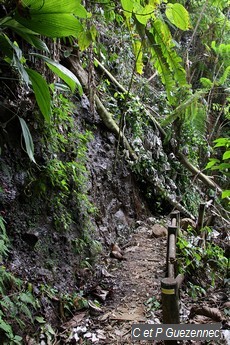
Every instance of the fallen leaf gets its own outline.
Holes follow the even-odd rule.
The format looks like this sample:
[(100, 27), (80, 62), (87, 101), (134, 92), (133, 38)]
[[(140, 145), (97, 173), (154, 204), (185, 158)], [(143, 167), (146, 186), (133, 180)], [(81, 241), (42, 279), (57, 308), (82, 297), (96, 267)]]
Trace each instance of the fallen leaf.
[(114, 275), (110, 274), (104, 267), (103, 269), (102, 267), (101, 272), (104, 277), (114, 277)]
[(111, 251), (110, 256), (111, 258), (115, 258), (119, 260), (119, 261), (126, 260), (128, 260), (118, 251)]
[(97, 312), (103, 312), (103, 310), (94, 303), (93, 302), (89, 300), (88, 303), (90, 309)]
[(104, 321), (110, 316), (111, 312), (108, 312), (104, 314), (103, 315), (98, 317), (98, 318), (100, 321)]
[(211, 308), (207, 306), (198, 307), (194, 306), (193, 308), (192, 306), (189, 317), (192, 318), (197, 314), (198, 315), (203, 315), (212, 319), (215, 321), (219, 322), (223, 320), (223, 319), (222, 315), (219, 309), (215, 308)]
[(76, 327), (83, 319), (85, 315), (85, 313), (80, 313), (78, 314), (77, 314), (69, 321), (62, 325), (62, 329), (63, 328), (67, 329)]

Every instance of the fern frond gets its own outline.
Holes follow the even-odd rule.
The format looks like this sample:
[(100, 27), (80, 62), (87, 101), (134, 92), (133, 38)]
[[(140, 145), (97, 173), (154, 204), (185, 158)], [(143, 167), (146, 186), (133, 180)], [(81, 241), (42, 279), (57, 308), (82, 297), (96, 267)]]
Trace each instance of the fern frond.
[(166, 60), (168, 65), (169, 71), (173, 74), (174, 78), (178, 83), (179, 87), (187, 86), (186, 75), (185, 71), (183, 68), (181, 63), (182, 61), (181, 57), (177, 54), (175, 50), (175, 46), (173, 42), (171, 34), (168, 27), (162, 20), (158, 19), (154, 21), (152, 28), (150, 31), (153, 35), (157, 44), (160, 46), (162, 54)]
[(166, 87), (167, 97), (171, 104), (174, 104), (174, 100), (175, 101), (172, 95), (172, 91), (175, 86), (175, 81), (172, 76), (171, 73), (168, 72), (167, 63), (161, 53), (159, 48), (156, 45), (153, 50), (152, 48), (151, 51), (151, 52), (153, 63), (161, 78), (162, 82)]
[(20, 301), (26, 304), (31, 304), (35, 309), (36, 307), (36, 301), (32, 294), (29, 292), (22, 292), (19, 296)]
[(197, 134), (199, 134), (201, 138), (205, 135), (206, 127), (206, 121), (207, 115), (206, 111), (205, 106), (198, 101), (198, 99), (195, 99), (186, 109), (184, 117), (184, 124), (187, 124), (191, 126)]
[(230, 62), (230, 44), (226, 44), (222, 43), (218, 46), (216, 46), (216, 42), (212, 40), (211, 47), (215, 52), (217, 54), (223, 57), (225, 62), (225, 63), (229, 64)]
[(227, 79), (230, 72), (230, 66), (228, 66), (225, 70), (221, 78), (220, 78), (218, 83), (221, 85), (223, 85)]
[(188, 97), (164, 120), (163, 125), (167, 125), (172, 123), (178, 118), (184, 122), (187, 121), (194, 121), (194, 120), (199, 112), (199, 109), (205, 109), (204, 107), (199, 100), (205, 94), (205, 90), (198, 90), (198, 91)]
[(175, 50), (175, 46), (172, 40), (172, 37), (167, 25), (162, 21), (162, 20), (158, 19), (153, 22), (152, 26), (146, 33), (151, 45), (151, 52), (153, 59), (153, 63), (159, 74), (164, 85), (165, 85), (168, 98), (171, 104), (174, 104), (174, 101), (172, 93), (176, 86), (183, 88), (188, 86), (186, 79), (186, 75), (185, 71), (182, 66), (182, 61), (181, 57), (177, 54)]
[(19, 306), (19, 310), (26, 316), (27, 316), (28, 320), (29, 318), (31, 322), (33, 322), (33, 318), (32, 314), (30, 310), (27, 306), (26, 304), (22, 304)]

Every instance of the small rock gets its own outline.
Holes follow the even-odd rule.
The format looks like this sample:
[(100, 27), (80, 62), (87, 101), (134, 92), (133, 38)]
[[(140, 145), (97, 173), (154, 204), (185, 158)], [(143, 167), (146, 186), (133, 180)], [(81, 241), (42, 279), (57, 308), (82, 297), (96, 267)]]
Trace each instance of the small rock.
[(88, 332), (84, 334), (84, 338), (91, 338), (92, 337), (92, 333), (90, 332)]
[(98, 339), (95, 333), (94, 334), (93, 332), (92, 337), (91, 339), (92, 343), (97, 342), (99, 341), (99, 337)]
[(182, 218), (180, 222), (180, 226), (183, 230), (187, 231), (189, 226), (193, 228), (194, 229), (196, 228), (196, 224), (195, 221), (189, 218), (183, 218), (183, 220)]
[(154, 225), (156, 221), (156, 218), (152, 217), (149, 217), (146, 221), (147, 224), (150, 225)]
[(225, 308), (229, 308), (230, 310), (230, 301), (228, 301), (224, 303), (223, 306)]
[(150, 237), (152, 238), (156, 237), (154, 238), (166, 237), (167, 235), (167, 229), (163, 226), (159, 224), (155, 224), (155, 225), (151, 227), (151, 233)]
[(78, 342), (80, 338), (79, 337), (77, 333), (75, 335), (74, 333), (74, 338), (76, 341), (77, 342)]

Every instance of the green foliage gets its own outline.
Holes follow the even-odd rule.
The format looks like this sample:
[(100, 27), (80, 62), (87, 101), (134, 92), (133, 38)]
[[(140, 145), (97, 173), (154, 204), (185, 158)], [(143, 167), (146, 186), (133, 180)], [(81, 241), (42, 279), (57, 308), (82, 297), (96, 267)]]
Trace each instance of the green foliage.
[[(80, 22), (76, 17), (87, 19), (90, 15), (80, 3), (73, 0), (69, 1), (63, 0), (57, 4), (54, 0), (39, 1), (29, 0), (23, 0), (18, 2), (16, 8), (5, 17), (0, 20), (0, 40), (3, 59), (11, 65), (19, 74), (23, 83), (32, 85), (36, 100), (40, 110), (46, 121), (49, 122), (51, 117), (51, 99), (48, 84), (41, 74), (27, 67), (27, 62), (17, 42), (11, 40), (8, 32), (15, 32), (35, 48), (49, 53), (47, 46), (41, 39), (37, 37), (40, 34), (50, 37), (78, 36), (84, 30)], [(77, 85), (80, 95), (82, 92), (82, 88), (77, 78), (65, 67), (45, 56), (36, 54), (41, 57), (46, 61), (48, 67), (62, 79), (66, 82), (73, 92), (74, 92)], [(35, 163), (32, 137), (24, 120), (19, 118), (26, 147), (26, 151), (30, 159)]]
[[(224, 255), (223, 249), (216, 245), (212, 243), (207, 241), (205, 248), (197, 245), (199, 238), (196, 238), (196, 234), (195, 234), (189, 229), (189, 233), (185, 235), (180, 234), (177, 241), (178, 255), (178, 261), (179, 271), (193, 278), (192, 281), (198, 281), (203, 278), (204, 273), (208, 280), (202, 282), (202, 286), (213, 286), (217, 283), (222, 281), (222, 276), (226, 275), (228, 263), (228, 259)], [(200, 231), (205, 231), (209, 233), (212, 231), (210, 228), (206, 227)]]
[[(27, 322), (33, 323), (33, 312), (37, 309), (38, 305), (36, 300), (28, 288), (25, 288), (23, 282), (19, 279), (15, 277), (12, 273), (8, 272), (5, 266), (1, 265), (0, 268), (0, 292), (1, 296), (0, 305), (0, 322), (1, 344), (21, 344), (22, 338), (19, 336), (14, 334), (14, 331), (11, 325), (16, 322), (21, 328), (25, 327)], [(9, 240), (6, 231), (4, 219), (0, 216), (0, 257), (1, 261), (7, 257), (8, 253)]]
[[(205, 168), (205, 169), (209, 169), (213, 171), (219, 171), (220, 173), (228, 178), (230, 175), (230, 170), (229, 172), (230, 166), (230, 139), (228, 138), (219, 138), (215, 140), (214, 141), (215, 144), (214, 149), (222, 148), (221, 149), (223, 150), (221, 154), (222, 155), (220, 159), (218, 158), (210, 158), (208, 163)], [(227, 189), (222, 192), (222, 199), (230, 197), (230, 190)]]
[(170, 21), (173, 24), (177, 27), (182, 30), (187, 30), (191, 27), (190, 22), (189, 14), (187, 10), (184, 7), (184, 6), (178, 3), (173, 3), (175, 4), (169, 3), (166, 6), (166, 11), (165, 13), (167, 17)]
[(62, 294), (60, 297), (61, 303), (63, 307), (64, 316), (66, 317), (72, 315), (74, 311), (75, 311), (88, 308), (88, 303), (87, 299), (83, 297), (83, 293), (81, 290), (80, 293), (68, 294)]
[(192, 282), (188, 282), (188, 287), (187, 292), (188, 290), (188, 294), (192, 299), (192, 300), (196, 301), (198, 298), (203, 297), (206, 295), (206, 290), (200, 285), (193, 284)]
[(50, 121), (51, 111), (51, 99), (48, 86), (44, 78), (37, 72), (33, 70), (27, 68), (26, 71), (28, 73), (35, 95), (39, 108), (46, 121), (48, 122)]
[(158, 299), (154, 296), (152, 297), (151, 297), (144, 303), (147, 307), (147, 311), (155, 311), (160, 309), (161, 308), (161, 304)]
[(33, 323), (33, 314), (38, 307), (38, 303), (30, 291), (23, 287), (23, 282), (19, 279), (15, 278), (14, 275), (7, 271), (5, 267), (1, 265), (0, 270), (0, 289), (2, 297), (0, 303), (0, 329), (4, 332), (4, 336), (8, 341), (2, 343), (5, 344), (21, 344), (22, 338), (14, 334), (12, 324), (18, 323), (20, 328), (24, 328), (28, 322)]
[(34, 161), (32, 162), (36, 163), (34, 156), (34, 147), (33, 140), (30, 133), (29, 129), (24, 119), (18, 116), (22, 130), (23, 137), (25, 142), (26, 150), (27, 153), (31, 161)]
[(187, 87), (186, 75), (181, 63), (182, 61), (181, 57), (176, 53), (175, 46), (172, 40), (172, 36), (168, 27), (162, 20), (156, 19), (148, 33), (148, 37), (150, 41), (152, 47), (151, 48), (152, 59), (157, 70), (158, 71), (164, 85), (165, 85), (168, 98), (171, 104), (175, 104), (175, 95), (176, 94), (172, 95), (177, 82), (179, 87), (183, 88)]
[[(51, 186), (50, 193), (51, 193), (49, 207), (52, 211), (56, 229), (63, 232), (68, 232), (72, 226), (79, 228), (80, 237), (76, 241), (82, 241), (82, 245), (77, 247), (81, 253), (88, 245), (88, 249), (92, 241), (89, 234), (92, 229), (90, 219), (91, 215), (95, 213), (95, 208), (89, 200), (87, 183), (88, 179), (88, 174), (86, 166), (87, 160), (86, 154), (88, 141), (92, 139), (92, 133), (87, 130), (81, 134), (77, 127), (77, 119), (74, 119), (74, 105), (66, 98), (63, 95), (54, 93), (52, 117), (52, 125), (46, 126), (44, 135), (45, 145), (48, 150), (45, 154), (49, 156), (46, 166), (44, 166), (41, 178), (37, 181), (40, 192), (46, 199), (47, 195), (47, 185)], [(73, 246), (75, 251), (76, 245), (75, 240)]]
[(78, 89), (78, 91), (81, 96), (83, 92), (83, 91), (82, 87), (77, 77), (69, 70), (65, 67), (59, 63), (51, 59), (46, 56), (39, 54), (35, 54), (35, 53), (31, 55), (38, 57), (45, 61), (48, 67), (61, 79), (67, 84), (73, 93), (76, 91), (76, 86)]
[(45, 0), (47, 1), (40, 0), (36, 1), (32, 0), (22, 0), (16, 10), (13, 18), (22, 25), (27, 28), (35, 32), (45, 36), (54, 38), (59, 37), (65, 37), (72, 36), (76, 37), (83, 29), (81, 23), (76, 17), (87, 18), (87, 13), (83, 6), (77, 1), (72, 0), (70, 1), (64, 0), (60, 0), (58, 3), (54, 0)]
[[(0, 260), (2, 261), (4, 257), (6, 257), (8, 253), (8, 247), (9, 241), (8, 237), (6, 233), (5, 222), (2, 216), (0, 216)], [(0, 284), (0, 290), (1, 288), (1, 282)]]
[[(182, 65), (182, 60), (176, 51), (174, 43), (168, 26), (158, 14), (158, 9), (163, 1), (152, 1), (146, 4), (139, 1), (123, 0), (121, 3), (126, 21), (126, 23), (132, 35), (134, 51), (136, 59), (136, 69), (138, 73), (142, 73), (143, 69), (143, 60), (146, 53), (150, 53), (152, 57), (152, 61), (159, 74), (164, 85), (165, 85), (168, 98), (171, 104), (175, 104), (175, 93), (173, 96), (175, 86), (186, 89), (188, 86), (185, 71)], [(177, 3), (173, 4), (168, 4), (166, 8), (166, 14), (169, 20), (175, 25), (183, 30), (187, 30), (189, 27), (189, 15), (186, 9), (180, 4)]]

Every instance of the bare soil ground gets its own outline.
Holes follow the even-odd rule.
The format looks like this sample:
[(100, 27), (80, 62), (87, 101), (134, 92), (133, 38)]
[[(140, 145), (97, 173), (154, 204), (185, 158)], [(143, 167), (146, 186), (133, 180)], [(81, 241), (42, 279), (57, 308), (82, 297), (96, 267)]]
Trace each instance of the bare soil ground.
[(145, 227), (143, 227), (143, 230), (133, 235), (133, 245), (129, 247), (123, 252), (128, 261), (123, 261), (118, 267), (114, 268), (113, 272), (119, 284), (116, 294), (110, 304), (106, 305), (104, 309), (104, 314), (98, 318), (101, 326), (105, 332), (106, 336), (105, 344), (132, 344), (131, 337), (131, 332), (132, 324), (151, 321), (155, 323), (157, 315), (152, 313), (149, 309), (151, 307), (150, 303), (146, 303), (151, 299), (157, 301), (160, 297), (160, 281), (164, 275), (166, 248), (166, 238), (151, 238)]
[[(126, 260), (119, 261), (115, 259), (109, 259), (109, 279), (112, 279), (113, 285), (111, 297), (107, 299), (100, 312), (90, 316), (84, 313), (79, 313), (71, 325), (73, 330), (72, 333), (73, 341), (75, 331), (75, 339), (82, 344), (91, 344), (95, 343), (104, 344), (120, 344), (118, 345), (132, 344), (131, 335), (131, 329), (133, 324), (138, 323), (160, 323), (161, 312), (157, 310), (153, 311), (154, 302), (160, 301), (160, 281), (165, 275), (166, 237), (158, 238), (153, 238), (147, 228), (143, 226), (138, 228), (139, 231), (133, 234), (131, 239), (124, 250), (124, 256)], [(82, 330), (81, 334), (80, 326)]]

